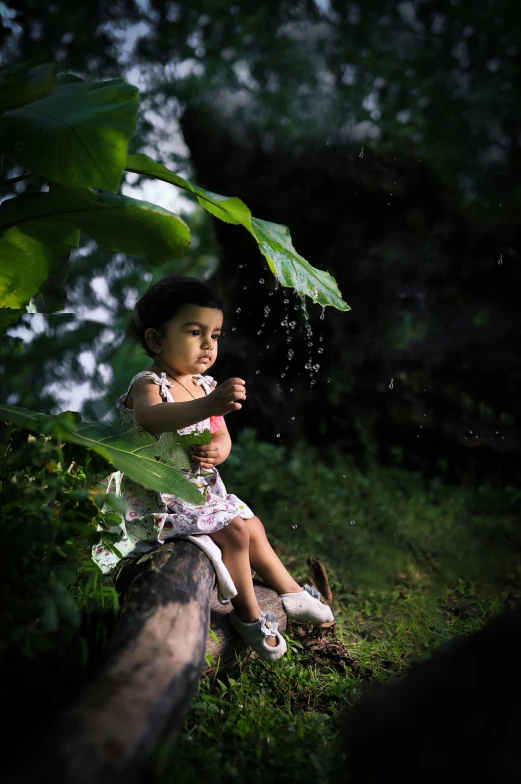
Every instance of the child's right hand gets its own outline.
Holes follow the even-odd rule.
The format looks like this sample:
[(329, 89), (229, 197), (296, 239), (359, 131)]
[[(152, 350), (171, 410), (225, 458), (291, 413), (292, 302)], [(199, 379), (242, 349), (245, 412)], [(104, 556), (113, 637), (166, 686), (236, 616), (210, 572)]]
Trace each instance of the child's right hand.
[(242, 409), (242, 404), (238, 401), (246, 399), (245, 385), (245, 381), (239, 378), (231, 378), (222, 383), (211, 392), (208, 397), (208, 402), (211, 416), (221, 416)]

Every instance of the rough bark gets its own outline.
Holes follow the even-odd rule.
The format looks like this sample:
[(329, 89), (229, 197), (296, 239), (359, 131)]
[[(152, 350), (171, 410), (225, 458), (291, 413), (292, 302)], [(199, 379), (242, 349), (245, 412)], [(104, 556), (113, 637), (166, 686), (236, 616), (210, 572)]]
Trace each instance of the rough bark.
[[(214, 570), (209, 560), (201, 550), (187, 540), (167, 543), (133, 562), (127, 562), (115, 579), (117, 588), (124, 596), (123, 607), (101, 671), (77, 701), (61, 715), (50, 731), (41, 737), (39, 747), (33, 750), (30, 761), (11, 776), (10, 784), (30, 781), (34, 784), (131, 784), (150, 777), (153, 770), (156, 750), (160, 741), (174, 742), (179, 733), (202, 672), (229, 668), (235, 661), (237, 637), (227, 618), (232, 605), (222, 606), (217, 599)], [(286, 618), (278, 594), (256, 580), (256, 591), (263, 609), (276, 613), (282, 631), (286, 628)], [(215, 660), (215, 664), (205, 665), (206, 650)], [(209, 623), (219, 642), (209, 638)]]

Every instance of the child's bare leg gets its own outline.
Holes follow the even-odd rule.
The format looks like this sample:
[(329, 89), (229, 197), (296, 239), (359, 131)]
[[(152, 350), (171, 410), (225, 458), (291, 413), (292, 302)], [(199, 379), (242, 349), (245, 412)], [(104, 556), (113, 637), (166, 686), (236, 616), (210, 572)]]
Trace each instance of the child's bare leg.
[[(254, 622), (260, 618), (262, 611), (257, 601), (253, 586), (249, 556), (250, 538), (248, 526), (242, 518), (238, 517), (232, 519), (224, 529), (210, 535), (221, 550), (223, 561), (229, 572), (237, 590), (237, 596), (231, 601), (238, 618), (246, 623)], [(266, 638), (267, 644), (273, 647), (277, 644), (277, 638), (271, 636)]]
[(280, 594), (285, 593), (298, 592), (302, 589), (289, 574), (271, 546), (266, 536), (264, 527), (258, 517), (254, 516), (246, 521), (249, 531), (249, 561), (251, 566), (264, 582)]

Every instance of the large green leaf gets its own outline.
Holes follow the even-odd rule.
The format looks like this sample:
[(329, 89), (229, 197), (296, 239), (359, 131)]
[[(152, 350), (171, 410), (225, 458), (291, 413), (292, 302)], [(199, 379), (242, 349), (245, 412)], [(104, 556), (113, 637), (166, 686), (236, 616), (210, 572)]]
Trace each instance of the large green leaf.
[(289, 231), (286, 226), (253, 218), (247, 206), (238, 198), (219, 195), (194, 185), (143, 154), (128, 156), (127, 167), (128, 171), (163, 180), (193, 193), (201, 205), (214, 216), (228, 223), (241, 225), (249, 231), (257, 242), (260, 250), (266, 258), (270, 268), (282, 285), (293, 288), (302, 295), (309, 296), (315, 302), (323, 306), (332, 306), (340, 310), (351, 310), (344, 301), (333, 277), (328, 273), (314, 268), (294, 249)]
[(7, 111), (0, 118), (0, 150), (15, 159), (19, 164), (36, 174), (64, 184), (93, 187), (114, 192), (118, 190), (125, 165), (128, 143), (135, 133), (138, 98), (138, 90), (121, 79), (98, 82), (88, 82), (62, 79), (60, 85), (52, 93), (32, 102)]
[(47, 278), (50, 270), (58, 264), (63, 255), (69, 252), (69, 246), (78, 244), (79, 239), (77, 231), (66, 224), (37, 222), (29, 220), (22, 225), (15, 225), (5, 231), (0, 238), (0, 307), (2, 311), (2, 326), (4, 327), (18, 319), (21, 314), (20, 310), (26, 306), (33, 295), (37, 293), (41, 285)]
[(40, 99), (54, 91), (58, 84), (56, 73), (56, 64), (50, 63), (31, 68), (23, 62), (0, 68), (0, 115), (6, 111)]
[[(201, 504), (203, 500), (202, 496), (195, 486), (188, 481), (179, 468), (172, 466), (175, 455), (165, 456), (160, 443), (151, 435), (141, 431), (133, 424), (114, 426), (97, 423), (74, 421), (79, 416), (70, 412), (56, 416), (46, 415), (23, 408), (5, 405), (0, 405), (0, 420), (39, 433), (50, 435), (63, 441), (89, 448), (96, 452), (133, 480), (149, 489), (175, 495), (195, 504)], [(169, 459), (169, 464), (158, 459), (161, 455), (163, 460)]]
[(153, 265), (184, 256), (190, 241), (190, 231), (185, 222), (178, 216), (156, 205), (124, 196), (97, 192), (87, 188), (69, 187), (53, 183), (48, 192), (29, 192), (5, 201), (0, 207), (0, 231), (15, 225), (23, 227), (26, 221), (46, 225), (50, 222), (74, 227), (84, 232), (105, 248), (134, 255), (146, 256)]

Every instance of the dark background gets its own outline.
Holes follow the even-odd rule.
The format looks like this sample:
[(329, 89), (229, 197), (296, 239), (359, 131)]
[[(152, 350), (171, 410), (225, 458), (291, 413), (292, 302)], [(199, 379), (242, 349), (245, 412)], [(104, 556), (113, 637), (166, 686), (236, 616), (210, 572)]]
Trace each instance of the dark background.
[[(186, 260), (153, 270), (153, 280), (174, 271), (208, 277), (222, 295), (227, 308), (227, 330), (213, 374), (219, 379), (238, 374), (248, 380), (248, 403), (239, 417), (228, 417), (231, 432), (254, 426), (262, 439), (288, 445), (304, 441), (318, 445), (325, 458), (333, 445), (358, 456), (361, 462), (393, 463), (439, 475), (452, 482), (514, 484), (519, 476), (521, 448), (519, 326), (519, 225), (521, 23), (515, 2), (348, 2), (245, 2), (53, 3), (10, 1), (0, 32), (3, 64), (13, 59), (58, 60), (60, 70), (103, 79), (123, 76), (140, 87), (142, 99), (139, 127), (133, 146), (217, 192), (242, 198), (255, 216), (289, 226), (296, 249), (315, 266), (331, 271), (352, 311), (344, 313), (307, 304), (308, 323), (295, 293), (278, 289), (252, 238), (241, 228), (219, 223), (195, 210), (189, 217), (195, 240)], [(34, 339), (22, 343), (14, 329), (1, 348), (0, 363), (9, 402), (45, 412), (66, 408), (56, 391), (88, 381), (84, 417), (113, 417), (115, 399), (147, 360), (122, 343), (128, 311), (152, 279), (146, 260), (108, 254), (89, 243), (71, 261), (66, 312), (43, 317)], [(87, 315), (101, 300), (108, 315), (101, 324)], [(104, 295), (91, 285), (94, 276), (104, 280)], [(21, 321), (30, 330), (35, 318), (27, 314)], [(46, 305), (36, 296), (37, 311)]]

